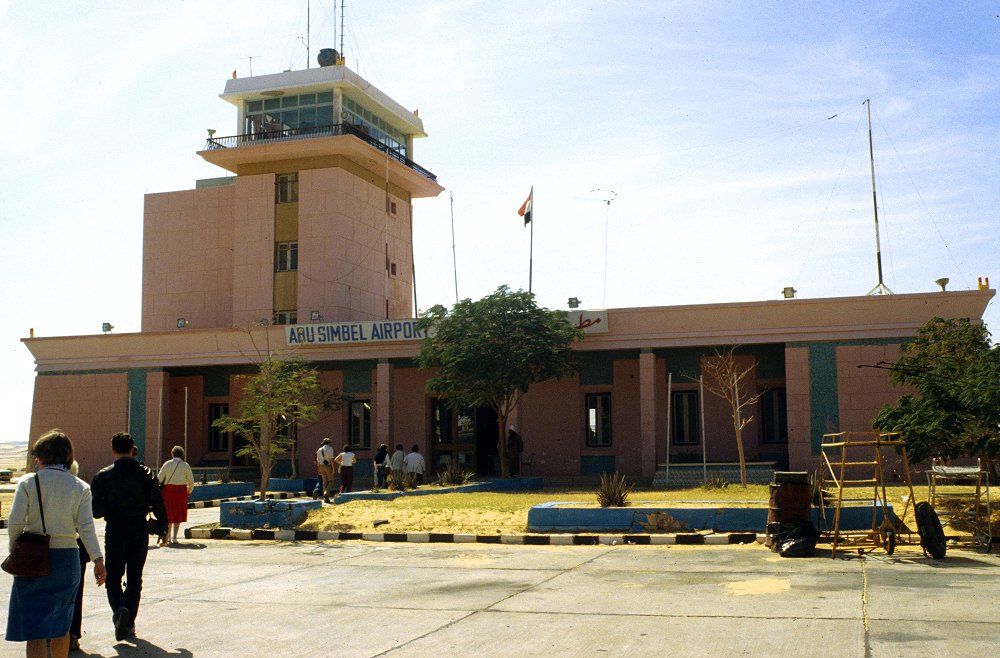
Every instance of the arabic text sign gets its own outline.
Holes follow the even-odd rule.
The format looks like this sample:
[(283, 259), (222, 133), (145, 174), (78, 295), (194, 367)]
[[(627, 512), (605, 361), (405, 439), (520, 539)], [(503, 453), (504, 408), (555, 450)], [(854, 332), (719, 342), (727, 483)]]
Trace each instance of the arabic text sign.
[(427, 336), (427, 332), (419, 330), (415, 319), (387, 321), (362, 321), (324, 324), (290, 325), (285, 328), (286, 344), (291, 345), (315, 345), (419, 340)]
[(594, 333), (607, 333), (608, 329), (607, 310), (570, 311), (566, 318), (577, 328), (583, 330), (585, 334)]

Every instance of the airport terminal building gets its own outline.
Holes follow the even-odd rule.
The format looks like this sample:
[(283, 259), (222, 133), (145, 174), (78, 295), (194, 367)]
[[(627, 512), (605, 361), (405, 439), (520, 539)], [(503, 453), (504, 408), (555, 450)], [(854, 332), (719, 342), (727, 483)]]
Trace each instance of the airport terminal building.
[[(429, 373), (414, 365), (421, 338), (413, 320), (413, 201), (443, 192), (434, 174), (414, 162), (414, 141), (424, 135), (422, 120), (333, 58), (318, 68), (228, 80), (222, 98), (237, 109), (233, 136), (210, 136), (199, 156), (233, 175), (197, 182), (194, 189), (145, 195), (141, 332), (23, 339), (37, 363), (30, 440), (52, 427), (61, 427), (75, 440), (84, 478), (107, 462), (110, 435), (127, 428), (136, 439), (146, 463), (162, 463), (174, 444), (186, 445), (191, 465), (242, 465), (234, 438), (211, 428), (212, 419), (239, 409), (239, 377), (250, 372), (260, 350), (299, 355), (320, 370), (322, 385), (350, 396), (349, 404), (297, 429), (299, 473), (313, 475), (312, 454), (323, 437), (354, 446), (364, 475), (379, 443), (418, 445), (432, 468), (454, 460), (480, 475), (498, 474), (496, 417), (488, 408), (454, 409), (424, 392)], [(564, 478), (617, 470), (631, 477), (651, 478), (666, 461), (730, 462), (738, 456), (728, 404), (699, 386), (703, 361), (734, 345), (742, 362), (755, 365), (748, 384), (760, 397), (744, 435), (747, 458), (801, 471), (813, 468), (824, 432), (870, 430), (873, 415), (900, 395), (878, 363), (896, 361), (899, 346), (932, 316), (980, 319), (994, 290), (571, 311), (569, 320), (584, 329), (585, 339), (575, 345), (582, 366), (574, 376), (533, 386), (516, 409), (513, 422), (525, 440), (524, 470), (530, 474)], [(279, 461), (279, 476), (288, 470), (290, 455)]]

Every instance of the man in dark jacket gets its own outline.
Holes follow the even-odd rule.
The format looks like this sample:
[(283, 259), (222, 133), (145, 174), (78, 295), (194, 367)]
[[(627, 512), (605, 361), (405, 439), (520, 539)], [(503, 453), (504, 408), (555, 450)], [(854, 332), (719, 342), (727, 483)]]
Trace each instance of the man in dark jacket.
[[(135, 459), (135, 444), (129, 433), (115, 433), (111, 442), (115, 463), (96, 473), (91, 485), (94, 517), (106, 519), (105, 540), (105, 560), (107, 572), (107, 596), (112, 609), (116, 641), (136, 635), (134, 625), (140, 602), (142, 575), (148, 549), (147, 513), (152, 510), (157, 520), (156, 533), (164, 545), (167, 531), (167, 514), (156, 476), (149, 468)], [(125, 579), (124, 591), (122, 585), (123, 575)]]

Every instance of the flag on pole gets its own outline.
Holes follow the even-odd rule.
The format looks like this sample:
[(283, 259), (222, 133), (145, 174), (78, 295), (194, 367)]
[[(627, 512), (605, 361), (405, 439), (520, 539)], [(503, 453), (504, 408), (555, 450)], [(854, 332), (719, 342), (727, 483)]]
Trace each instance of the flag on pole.
[(524, 218), (524, 225), (526, 226), (531, 222), (532, 214), (533, 186), (527, 198), (518, 211), (518, 215)]

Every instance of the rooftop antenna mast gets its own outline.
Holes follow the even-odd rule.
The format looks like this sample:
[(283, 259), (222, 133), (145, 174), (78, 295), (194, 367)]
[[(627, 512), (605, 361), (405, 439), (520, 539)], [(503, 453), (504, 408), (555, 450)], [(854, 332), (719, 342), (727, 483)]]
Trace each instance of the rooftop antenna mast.
[(883, 283), (883, 276), (880, 243), (880, 237), (878, 220), (875, 181), (873, 147), (871, 121), (871, 109), (870, 98), (863, 103), (867, 105), (868, 130), (871, 176), (874, 216), (876, 247), (877, 271), (878, 280), (876, 286), (868, 292), (868, 295), (883, 294), (893, 294), (891, 290)]
[[(341, 9), (340, 32), (340, 53), (341, 57), (346, 64), (346, 58), (344, 48), (344, 25), (345, 21), (344, 16), (344, 12), (345, 0), (341, 0)], [(335, 11), (336, 9), (336, 1), (335, 3)], [(336, 33), (335, 36), (336, 39)]]

